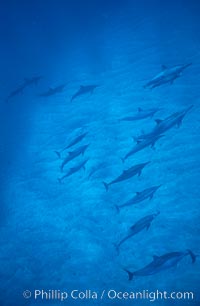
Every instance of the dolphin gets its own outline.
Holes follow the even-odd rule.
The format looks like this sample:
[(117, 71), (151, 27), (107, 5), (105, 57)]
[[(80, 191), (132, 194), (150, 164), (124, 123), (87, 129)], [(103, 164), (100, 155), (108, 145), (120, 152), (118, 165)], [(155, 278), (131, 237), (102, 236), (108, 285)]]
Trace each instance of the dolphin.
[(89, 159), (87, 159), (83, 161), (76, 166), (73, 167), (69, 169), (68, 173), (63, 176), (60, 178), (58, 178), (58, 182), (60, 183), (67, 177), (68, 177), (77, 172), (81, 169), (83, 168), (85, 171), (85, 166)]
[(105, 168), (106, 164), (107, 163), (102, 162), (100, 163), (99, 163), (93, 166), (90, 170), (87, 178), (89, 179), (100, 170), (104, 168)]
[(98, 87), (100, 86), (98, 85), (89, 85), (85, 86), (81, 85), (78, 91), (72, 96), (71, 101), (71, 102), (76, 98), (82, 95), (89, 93), (93, 93), (94, 90)]
[(37, 77), (28, 78), (24, 78), (24, 85), (25, 87), (29, 86), (33, 84), (37, 85), (39, 81), (44, 77), (40, 76), (35, 76)]
[(64, 160), (63, 161), (60, 168), (62, 173), (62, 170), (63, 172), (64, 167), (68, 162), (72, 160), (78, 156), (82, 154), (83, 156), (85, 152), (89, 145), (89, 144), (86, 145), (80, 146), (80, 147), (73, 151), (69, 152), (68, 153), (68, 154)]
[(182, 72), (188, 67), (192, 65), (192, 63), (188, 63), (190, 64), (179, 65), (169, 68), (163, 65), (162, 67), (162, 71), (146, 84), (145, 83), (144, 88), (148, 88), (152, 89), (156, 87), (160, 86), (167, 83), (173, 84), (174, 80), (181, 76)]
[(6, 103), (7, 102), (14, 97), (18, 95), (23, 93), (25, 87), (23, 86), (25, 85), (22, 85), (20, 86), (11, 92), (6, 99)]
[(124, 117), (119, 121), (135, 121), (145, 119), (149, 117), (152, 118), (155, 114), (157, 112), (161, 110), (160, 108), (154, 108), (146, 110), (143, 110), (143, 109), (139, 107), (138, 109), (138, 113), (134, 115), (130, 116)]
[(161, 213), (159, 212), (152, 214), (144, 217), (138, 221), (130, 228), (128, 233), (119, 243), (115, 245), (117, 251), (119, 252), (119, 249), (122, 244), (130, 238), (140, 232), (144, 229), (148, 230), (151, 224), (151, 223), (155, 218), (157, 216)]
[(42, 77), (40, 76), (36, 77), (30, 78), (24, 78), (24, 82), (17, 88), (10, 93), (6, 99), (6, 103), (7, 102), (12, 98), (20, 94), (22, 94), (25, 88), (33, 84), (37, 85), (39, 81)]
[(140, 176), (144, 167), (151, 162), (149, 160), (149, 162), (138, 164), (128, 169), (123, 171), (118, 177), (109, 183), (103, 182), (104, 186), (106, 190), (107, 192), (109, 187), (109, 186), (116, 183), (129, 179), (136, 175)]
[(138, 137), (134, 138), (134, 139), (138, 141), (139, 140), (151, 138), (156, 135), (160, 135), (175, 126), (176, 126), (180, 127), (182, 123), (183, 119), (188, 112), (193, 108), (193, 105), (192, 105), (187, 108), (181, 111), (177, 112), (174, 113), (163, 120), (159, 119), (155, 119), (156, 125), (153, 130), (149, 133), (147, 134), (143, 134)]
[(41, 97), (47, 97), (55, 95), (55, 94), (63, 92), (65, 87), (66, 87), (67, 84), (62, 84), (58, 86), (53, 88), (49, 88), (47, 91), (40, 94), (38, 95)]
[(85, 137), (88, 133), (89, 132), (84, 132), (86, 133), (83, 133), (77, 136), (66, 146), (60, 151), (55, 151), (55, 152), (59, 158), (61, 157), (61, 153), (67, 149), (73, 146), (78, 143), (83, 139), (85, 138)]
[(152, 275), (175, 266), (177, 266), (178, 262), (182, 260), (185, 256), (190, 256), (192, 260), (192, 263), (195, 263), (197, 255), (195, 255), (190, 249), (187, 250), (183, 252), (175, 252), (167, 253), (161, 256), (153, 256), (153, 261), (149, 264), (142, 268), (134, 272), (130, 272), (129, 270), (125, 269), (124, 269), (128, 274), (129, 280), (132, 280), (134, 276), (143, 276)]
[(147, 199), (152, 199), (155, 193), (162, 185), (157, 185), (159, 186), (154, 186), (143, 190), (139, 192), (136, 192), (136, 195), (126, 202), (124, 204), (120, 205), (116, 205), (117, 210), (119, 213), (120, 209), (121, 209), (125, 207), (137, 204)]
[(153, 134), (152, 137), (151, 137), (144, 139), (139, 139), (138, 138), (137, 143), (122, 159), (121, 157), (122, 162), (125, 162), (126, 159), (136, 153), (140, 151), (149, 146), (151, 146), (153, 148), (155, 144), (160, 138), (164, 136), (164, 135), (157, 134)]

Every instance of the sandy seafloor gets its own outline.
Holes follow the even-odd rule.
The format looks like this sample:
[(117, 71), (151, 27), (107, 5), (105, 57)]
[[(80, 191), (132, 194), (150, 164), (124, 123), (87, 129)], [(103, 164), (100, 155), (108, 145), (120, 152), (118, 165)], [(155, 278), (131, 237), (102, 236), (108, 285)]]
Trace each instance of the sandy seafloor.
[[(137, 277), (130, 283), (122, 267), (135, 271), (152, 261), (152, 256), (175, 251), (190, 249), (196, 254), (200, 254), (199, 221), (200, 190), (199, 186), (200, 118), (200, 45), (198, 13), (198, 3), (180, 2), (175, 9), (162, 7), (142, 13), (142, 9), (121, 4), (119, 9), (105, 11), (102, 15), (103, 30), (98, 28), (98, 37), (87, 37), (92, 34), (87, 32), (78, 45), (78, 40), (72, 46), (66, 57), (67, 42), (48, 50), (41, 38), (29, 37), (30, 26), (34, 35), (40, 31), (29, 25), (28, 17), (23, 21), (19, 16), (12, 22), (18, 24), (12, 34), (19, 39), (4, 38), (1, 91), (1, 177), (0, 264), (0, 306), (44, 305), (160, 305), (200, 305), (199, 282), (200, 260), (193, 264), (188, 256), (179, 262), (178, 266), (151, 276)], [(194, 291), (195, 301), (141, 301), (91, 300), (62, 302), (25, 300), (22, 296), (23, 290), (45, 289), (76, 290), (88, 289), (96, 291), (114, 289), (118, 291), (158, 290), (175, 291)], [(120, 118), (137, 112), (138, 107), (145, 109), (156, 107), (163, 108), (153, 117), (164, 118), (191, 105), (195, 106), (186, 116), (181, 127), (169, 130), (157, 143), (154, 150), (148, 148), (132, 156), (123, 164), (120, 159), (134, 144), (132, 137), (151, 130), (155, 126), (154, 118), (131, 122), (119, 122)], [(63, 148), (82, 129), (89, 132), (81, 144), (90, 144), (84, 156), (89, 159), (85, 169), (71, 176), (59, 184), (57, 178), (61, 176), (59, 167), (61, 163), (54, 152)], [(162, 64), (170, 66), (193, 62), (172, 85), (168, 84), (151, 90), (142, 88), (144, 84), (160, 71)], [(150, 229), (139, 233), (122, 245), (120, 255), (116, 254), (114, 244), (124, 237), (128, 228), (141, 218), (158, 210), (160, 214), (152, 223)], [(163, 184), (152, 199), (125, 209), (118, 214), (115, 207), (133, 196), (135, 192), (158, 184)], [(110, 186), (109, 191), (105, 191), (102, 181), (110, 181), (132, 165), (147, 161), (152, 161), (143, 171), (141, 176)], [(22, 95), (15, 98), (6, 104), (3, 98), (18, 85), (22, 79), (35, 73), (45, 75), (38, 85), (27, 88)], [(66, 81), (71, 81), (63, 93), (49, 98), (38, 98), (37, 94), (52, 86), (58, 85)], [(71, 97), (82, 84), (100, 84), (92, 95), (85, 95), (70, 102)], [(67, 165), (64, 173), (84, 158), (80, 156)], [(93, 49), (93, 43), (99, 46), (97, 55)], [(40, 42), (38, 49), (30, 46)], [(12, 53), (10, 48), (16, 44), (16, 50)], [(42, 14), (38, 18), (45, 24)], [(27, 23), (28, 29), (20, 32)], [(66, 156), (67, 151), (61, 155)]]

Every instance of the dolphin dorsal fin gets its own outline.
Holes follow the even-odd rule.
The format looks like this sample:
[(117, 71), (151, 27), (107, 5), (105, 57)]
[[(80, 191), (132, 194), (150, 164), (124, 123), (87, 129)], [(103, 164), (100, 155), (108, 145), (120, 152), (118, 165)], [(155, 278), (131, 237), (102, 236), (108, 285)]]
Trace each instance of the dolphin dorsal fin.
[(167, 66), (165, 65), (163, 65), (161, 66), (162, 70), (166, 70), (167, 68)]
[(158, 124), (159, 124), (164, 120), (158, 119), (157, 119), (154, 121)]
[(137, 139), (137, 144), (139, 144), (143, 141), (139, 139), (138, 141)]
[(155, 261), (159, 259), (159, 256), (155, 255), (153, 255), (153, 260)]
[(140, 192), (136, 192), (136, 195), (140, 195)]
[(140, 112), (144, 110), (140, 107), (138, 107), (138, 112)]

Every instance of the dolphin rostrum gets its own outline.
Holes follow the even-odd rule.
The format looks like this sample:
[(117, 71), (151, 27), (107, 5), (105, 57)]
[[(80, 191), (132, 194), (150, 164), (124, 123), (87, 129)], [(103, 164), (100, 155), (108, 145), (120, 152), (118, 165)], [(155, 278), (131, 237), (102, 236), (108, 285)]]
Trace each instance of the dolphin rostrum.
[(136, 195), (123, 204), (121, 205), (116, 205), (117, 211), (121, 211), (119, 210), (121, 209), (128, 206), (134, 205), (146, 200), (147, 199), (152, 199), (155, 193), (162, 185), (157, 185), (159, 186), (154, 186), (143, 190), (139, 192), (136, 192)]
[(160, 108), (154, 108), (146, 110), (143, 110), (143, 109), (139, 107), (138, 109), (138, 113), (134, 115), (130, 116), (124, 117), (119, 121), (135, 121), (145, 119), (149, 117), (152, 118), (155, 114), (157, 112), (161, 110)]
[(149, 264), (142, 268), (134, 272), (133, 272), (128, 271), (130, 270), (124, 269), (128, 274), (129, 280), (132, 280), (134, 276), (146, 276), (155, 274), (172, 267), (177, 266), (178, 262), (182, 260), (185, 256), (190, 256), (193, 264), (196, 260), (197, 255), (195, 255), (191, 250), (187, 250), (183, 252), (175, 252), (167, 253), (161, 256), (153, 256), (153, 261)]
[(61, 157), (61, 153), (67, 149), (73, 146), (78, 143), (83, 139), (85, 138), (85, 137), (88, 133), (89, 132), (84, 132), (86, 133), (83, 133), (77, 136), (66, 146), (60, 151), (55, 151), (55, 152), (59, 158)]
[(68, 152), (68, 154), (64, 160), (63, 161), (60, 168), (62, 172), (64, 168), (64, 167), (68, 162), (82, 154), (83, 156), (85, 152), (89, 145), (89, 144), (86, 145), (84, 145), (79, 147), (75, 150), (70, 152)]
[(58, 178), (58, 182), (60, 183), (66, 178), (77, 172), (81, 169), (83, 168), (85, 171), (85, 166), (88, 161), (88, 159), (87, 159), (83, 161), (77, 165), (69, 169), (68, 173), (66, 174), (60, 178)]
[(140, 176), (143, 169), (146, 165), (150, 163), (150, 160), (149, 162), (138, 164), (128, 169), (123, 171), (118, 177), (109, 183), (103, 182), (104, 186), (106, 190), (107, 192), (109, 187), (109, 186), (116, 183), (129, 179), (136, 175)]
[(161, 85), (168, 83), (173, 84), (174, 80), (181, 76), (182, 73), (184, 69), (185, 69), (191, 65), (193, 65), (190, 63), (188, 64), (182, 65), (178, 65), (171, 68), (167, 68), (167, 67), (163, 65), (162, 67), (162, 71), (157, 75), (150, 81), (145, 85), (144, 84), (144, 88), (148, 88), (152, 89)]
[(100, 86), (98, 85), (91, 85), (83, 86), (81, 85), (78, 91), (72, 96), (71, 101), (72, 101), (78, 97), (85, 94), (89, 93), (93, 93), (94, 90), (98, 87)]
[(160, 212), (157, 212), (157, 213), (149, 215), (146, 216), (141, 219), (134, 224), (129, 230), (128, 234), (117, 244), (115, 246), (118, 252), (121, 245), (130, 238), (140, 232), (144, 229), (148, 230), (150, 226), (152, 221), (154, 220), (156, 216), (160, 214)]
[(147, 138), (145, 139), (141, 139), (137, 140), (137, 144), (122, 158), (121, 158), (124, 163), (126, 159), (131, 156), (137, 152), (138, 152), (149, 146), (151, 146), (153, 148), (155, 144), (160, 138), (164, 136), (164, 135), (157, 134), (152, 134), (152, 137)]

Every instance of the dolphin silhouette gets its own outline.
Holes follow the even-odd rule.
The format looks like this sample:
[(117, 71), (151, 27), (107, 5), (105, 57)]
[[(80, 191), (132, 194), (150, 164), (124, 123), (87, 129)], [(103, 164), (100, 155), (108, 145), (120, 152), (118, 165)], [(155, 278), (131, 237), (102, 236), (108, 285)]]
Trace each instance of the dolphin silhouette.
[(126, 207), (134, 205), (144, 201), (147, 199), (152, 199), (155, 193), (162, 185), (157, 185), (159, 186), (154, 186), (143, 190), (139, 192), (136, 192), (136, 195), (124, 203), (125, 204), (119, 205), (115, 205), (116, 208), (118, 212), (123, 208)]
[(146, 110), (145, 110), (140, 107), (138, 109), (138, 113), (134, 115), (130, 116), (124, 117), (119, 121), (135, 121), (145, 119), (150, 117), (151, 119), (155, 114), (155, 113), (161, 110), (161, 108), (154, 108)]
[(80, 147), (73, 151), (69, 152), (68, 153), (68, 154), (64, 160), (63, 161), (60, 168), (61, 169), (61, 173), (62, 172), (65, 166), (68, 162), (82, 154), (83, 156), (85, 152), (89, 145), (89, 144), (86, 145), (80, 146)]
[(69, 169), (69, 170), (65, 175), (60, 178), (58, 178), (58, 182), (60, 183), (66, 178), (77, 172), (81, 169), (83, 168), (85, 171), (85, 166), (89, 159), (87, 159), (83, 161), (77, 165)]
[(192, 263), (195, 263), (197, 255), (196, 255), (189, 249), (184, 252), (175, 252), (167, 253), (161, 256), (153, 256), (153, 261), (149, 264), (142, 268), (134, 272), (132, 272), (126, 269), (124, 269), (128, 274), (129, 280), (132, 280), (134, 276), (143, 276), (152, 275), (175, 266), (177, 266), (178, 262), (182, 260), (185, 256), (190, 256), (192, 260)]
[(183, 119), (188, 112), (193, 108), (193, 105), (192, 105), (187, 108), (181, 111), (173, 113), (173, 114), (164, 119), (165, 120), (157, 119), (155, 120), (156, 124), (156, 125), (153, 130), (149, 133), (147, 134), (143, 134), (137, 137), (134, 137), (134, 140), (138, 141), (146, 139), (152, 139), (150, 138), (157, 136), (155, 135), (160, 135), (163, 133), (164, 133), (175, 126), (176, 126), (180, 127), (182, 123)]
[(78, 97), (88, 93), (93, 93), (94, 90), (98, 87), (100, 86), (98, 85), (89, 85), (85, 86), (81, 85), (78, 91), (72, 96), (71, 101), (71, 102)]
[(182, 72), (188, 67), (192, 65), (192, 63), (188, 63), (190, 64), (178, 65), (171, 68), (167, 68), (167, 67), (163, 65), (162, 67), (162, 71), (157, 75), (150, 81), (146, 84), (145, 83), (144, 88), (148, 88), (152, 89), (156, 87), (160, 86), (167, 83), (173, 84), (174, 80), (181, 76)]
[(151, 162), (146, 162), (144, 163), (138, 164), (128, 169), (123, 171), (118, 177), (109, 183), (103, 182), (104, 186), (106, 190), (107, 192), (109, 187), (109, 186), (116, 183), (129, 179), (136, 175), (140, 176), (144, 167)]
[(159, 212), (149, 215), (148, 215), (144, 217), (139, 220), (130, 228), (128, 233), (120, 242), (115, 245), (117, 252), (119, 252), (119, 249), (122, 244), (133, 236), (135, 235), (144, 229), (148, 230), (151, 224), (151, 223), (155, 218), (157, 216), (161, 213), (158, 211)]

